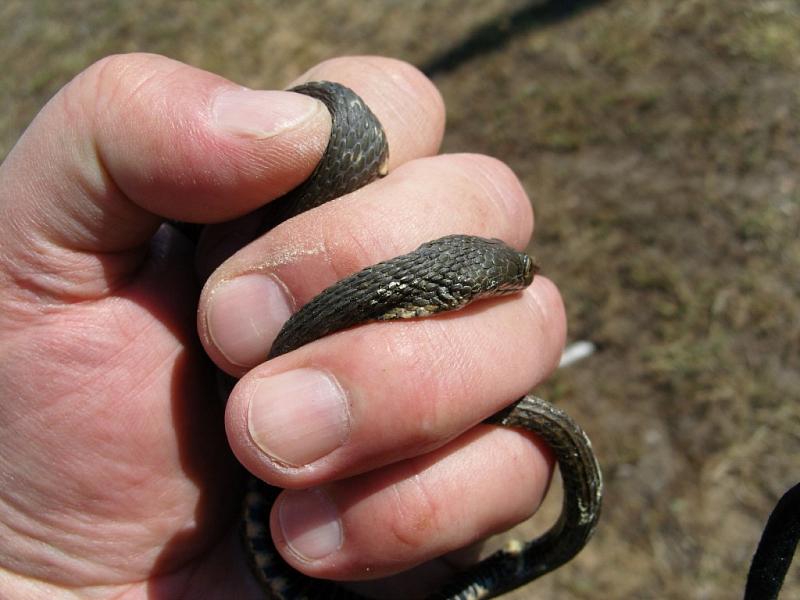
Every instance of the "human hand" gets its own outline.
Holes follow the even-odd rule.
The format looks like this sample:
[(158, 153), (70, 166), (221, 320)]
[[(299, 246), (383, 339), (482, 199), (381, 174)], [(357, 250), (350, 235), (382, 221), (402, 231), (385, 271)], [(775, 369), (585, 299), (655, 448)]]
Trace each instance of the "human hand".
[[(248, 213), (307, 178), (326, 145), (329, 115), (316, 101), (295, 94), (247, 92), (221, 78), (160, 57), (138, 55), (107, 58), (78, 76), (46, 106), (0, 168), (0, 388), (0, 596), (116, 596), (261, 597), (239, 545), (240, 475), (228, 447), (249, 470), (269, 483), (287, 488), (273, 510), (272, 528), (277, 547), (290, 564), (310, 576), (352, 581), (387, 576), (423, 563), (422, 574), (392, 579), (393, 589), (424, 590), (451, 568), (436, 558), (525, 519), (542, 499), (551, 469), (546, 450), (522, 433), (476, 424), (526, 392), (555, 368), (564, 338), (564, 312), (555, 286), (540, 276), (525, 292), (432, 319), (367, 325), (328, 337), (267, 363), (260, 364), (284, 319), (321, 289), (360, 267), (409, 251), (425, 241), (454, 232), (500, 238), (524, 248), (533, 226), (530, 205), (514, 175), (496, 160), (472, 155), (437, 156), (445, 116), (440, 98), (428, 81), (409, 66), (385, 59), (355, 58), (325, 62), (302, 78), (342, 81), (362, 96), (385, 125), (390, 147), (390, 175), (345, 198), (292, 219), (241, 249), (212, 272), (199, 299), (193, 274), (194, 247), (163, 219), (211, 223), (239, 220), (207, 230), (196, 261), (208, 272), (236, 246)], [(195, 341), (195, 314), (204, 347), (217, 366), (241, 379), (228, 400), (224, 423), (212, 367)]]

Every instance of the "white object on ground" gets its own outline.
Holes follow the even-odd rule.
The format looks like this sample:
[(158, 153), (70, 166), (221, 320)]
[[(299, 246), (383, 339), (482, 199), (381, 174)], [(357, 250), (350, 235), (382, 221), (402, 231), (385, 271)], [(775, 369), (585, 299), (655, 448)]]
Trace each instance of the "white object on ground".
[(584, 359), (593, 354), (596, 350), (595, 344), (590, 341), (583, 340), (572, 343), (565, 348), (559, 363), (559, 368), (565, 367)]

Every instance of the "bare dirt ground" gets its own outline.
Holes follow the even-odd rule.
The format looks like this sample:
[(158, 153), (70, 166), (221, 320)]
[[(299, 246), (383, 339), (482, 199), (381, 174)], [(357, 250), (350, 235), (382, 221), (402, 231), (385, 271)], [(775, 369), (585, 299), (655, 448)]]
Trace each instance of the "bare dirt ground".
[[(0, 9), (0, 156), (4, 156), (36, 111), (69, 78), (99, 57), (114, 52), (141, 50), (163, 53), (254, 87), (280, 87), (317, 61), (339, 54), (372, 53), (396, 56), (426, 68), (446, 97), (449, 127), (444, 150), (484, 152), (506, 160), (522, 178), (537, 210), (537, 229), (532, 251), (566, 296), (572, 339), (591, 339), (600, 349), (593, 357), (561, 371), (537, 392), (566, 408), (589, 431), (604, 469), (607, 491), (602, 522), (589, 547), (571, 564), (516, 594), (514, 598), (741, 598), (746, 569), (768, 512), (783, 491), (800, 479), (800, 409), (797, 402), (800, 380), (800, 8), (794, 0), (636, 0), (531, 2), (491, 0), (349, 2), (342, 0), (279, 2), (69, 2), (9, 0)], [(800, 568), (791, 570), (783, 598), (800, 598)]]

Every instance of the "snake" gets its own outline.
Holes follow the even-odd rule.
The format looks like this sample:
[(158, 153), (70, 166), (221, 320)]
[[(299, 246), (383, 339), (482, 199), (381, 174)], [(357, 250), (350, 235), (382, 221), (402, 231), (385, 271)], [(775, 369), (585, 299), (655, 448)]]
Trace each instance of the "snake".
[[(413, 252), (370, 266), (333, 284), (303, 306), (286, 321), (265, 358), (272, 359), (332, 333), (372, 321), (424, 318), (447, 311), (457, 310), (483, 298), (513, 294), (530, 284), (539, 269), (527, 254), (516, 251), (500, 240), (455, 234), (425, 243)], [(515, 541), (459, 573), (428, 597), (432, 600), (474, 600), (502, 595), (562, 566), (579, 553), (594, 532), (600, 515), (603, 487), (601, 471), (588, 437), (578, 424), (562, 410), (537, 396), (527, 395), (487, 419), (483, 423), (531, 431), (550, 447), (561, 474), (564, 492), (560, 517), (542, 536), (530, 541)], [(351, 192), (388, 173), (388, 140), (379, 120), (360, 97), (348, 87), (331, 81), (312, 81), (288, 90), (315, 98), (323, 103), (331, 115), (331, 132), (325, 152), (309, 178), (289, 193), (267, 205), (262, 217), (265, 229)], [(280, 490), (252, 476), (247, 481), (242, 513), (242, 541), (252, 570), (266, 596), (273, 600), (359, 599), (364, 597), (338, 583), (309, 577), (291, 569), (275, 548), (269, 530), (269, 513)]]

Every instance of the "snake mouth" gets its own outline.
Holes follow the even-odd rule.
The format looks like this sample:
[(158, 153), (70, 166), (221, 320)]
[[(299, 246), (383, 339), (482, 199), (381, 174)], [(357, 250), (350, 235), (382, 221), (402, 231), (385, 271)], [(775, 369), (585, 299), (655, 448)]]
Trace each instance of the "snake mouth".
[(540, 270), (538, 266), (530, 256), (524, 253), (523, 258), (523, 279), (525, 286), (530, 285), (534, 277)]

